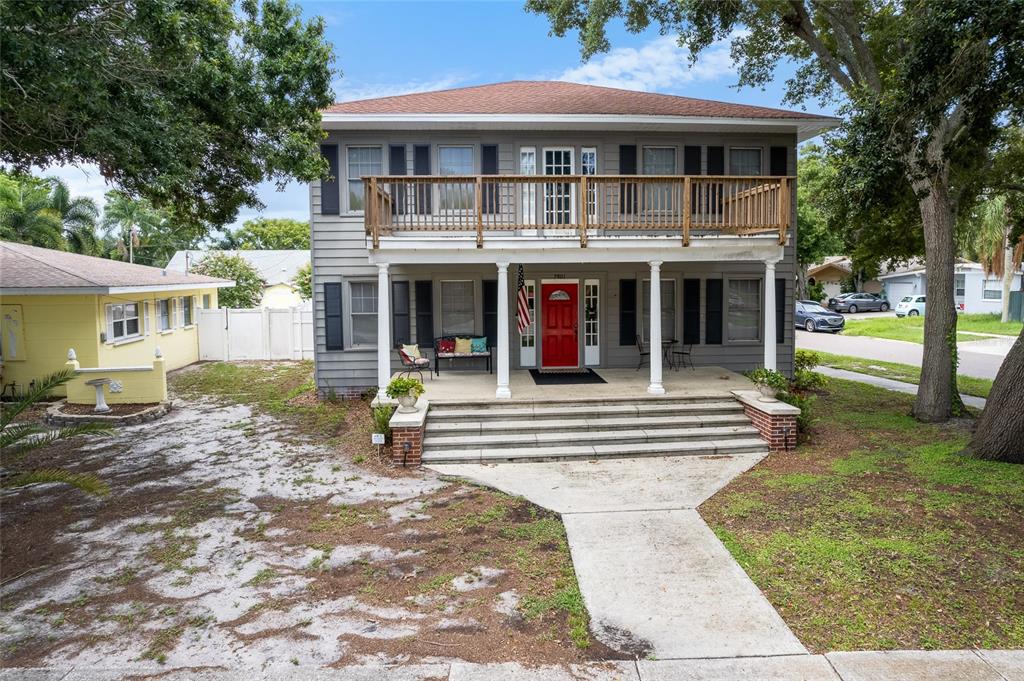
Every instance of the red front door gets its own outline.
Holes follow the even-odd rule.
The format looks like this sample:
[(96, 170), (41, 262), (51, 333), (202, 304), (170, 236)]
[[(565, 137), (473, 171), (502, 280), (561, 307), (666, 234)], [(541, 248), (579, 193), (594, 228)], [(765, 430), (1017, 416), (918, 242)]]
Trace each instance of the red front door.
[(578, 282), (569, 283), (543, 283), (541, 291), (542, 325), (542, 367), (549, 368), (579, 367), (578, 330)]

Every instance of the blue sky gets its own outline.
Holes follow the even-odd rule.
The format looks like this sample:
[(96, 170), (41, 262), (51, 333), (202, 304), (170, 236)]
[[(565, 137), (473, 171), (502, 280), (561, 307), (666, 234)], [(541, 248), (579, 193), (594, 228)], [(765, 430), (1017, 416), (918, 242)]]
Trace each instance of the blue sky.
[[(711, 46), (692, 69), (672, 36), (660, 36), (655, 29), (636, 36), (625, 31), (620, 22), (609, 27), (613, 50), (582, 64), (576, 35), (559, 38), (549, 36), (547, 18), (526, 13), (521, 1), (478, 0), (467, 2), (446, 1), (370, 2), (314, 1), (300, 2), (305, 15), (325, 17), (328, 40), (333, 44), (336, 57), (334, 68), (341, 72), (333, 82), (338, 100), (350, 100), (518, 79), (557, 79), (725, 101), (780, 107), (786, 79), (793, 67), (781, 64), (775, 82), (766, 89), (735, 89), (736, 75), (731, 65), (727, 43)], [(258, 215), (308, 219), (308, 187), (293, 182), (281, 193), (270, 183), (260, 187), (260, 197), (267, 207), (261, 212), (242, 210), (236, 224)], [(66, 178), (76, 193), (88, 195), (100, 202), (107, 188), (95, 168), (52, 168), (43, 172)], [(831, 113), (810, 104), (809, 110)]]

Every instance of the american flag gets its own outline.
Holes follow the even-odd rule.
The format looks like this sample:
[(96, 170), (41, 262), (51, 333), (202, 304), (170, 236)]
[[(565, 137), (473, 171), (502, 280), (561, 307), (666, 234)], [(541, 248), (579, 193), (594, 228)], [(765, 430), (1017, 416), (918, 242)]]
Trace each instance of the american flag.
[(524, 269), (521, 263), (518, 267), (517, 292), (517, 307), (518, 329), (521, 334), (530, 326), (531, 322), (529, 303), (525, 284)]

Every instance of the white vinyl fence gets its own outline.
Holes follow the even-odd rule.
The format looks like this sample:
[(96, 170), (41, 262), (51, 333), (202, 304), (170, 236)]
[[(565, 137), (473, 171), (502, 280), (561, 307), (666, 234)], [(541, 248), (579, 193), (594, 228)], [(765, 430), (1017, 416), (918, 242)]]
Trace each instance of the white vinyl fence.
[(284, 309), (232, 309), (198, 310), (199, 334), (199, 352), (201, 360), (287, 360), (312, 359), (314, 354), (313, 320), (311, 309), (295, 307)]

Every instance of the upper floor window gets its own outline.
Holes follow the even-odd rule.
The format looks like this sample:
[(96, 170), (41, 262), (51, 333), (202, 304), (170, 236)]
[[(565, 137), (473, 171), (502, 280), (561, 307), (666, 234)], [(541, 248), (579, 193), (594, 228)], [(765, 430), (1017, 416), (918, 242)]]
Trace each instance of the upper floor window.
[(643, 147), (643, 173), (646, 175), (674, 175), (676, 172), (676, 151), (674, 147)]
[(353, 146), (347, 148), (347, 173), (349, 202), (348, 206), (350, 211), (364, 211), (364, 193), (362, 177), (366, 176), (381, 175), (383, 171), (382, 152), (381, 147), (373, 146)]
[(731, 175), (747, 176), (758, 176), (762, 174), (762, 169), (761, 148), (730, 148), (729, 165), (729, 170)]
[[(472, 175), (474, 171), (473, 162), (473, 148), (468, 146), (440, 146), (438, 151), (439, 163), (439, 174), (443, 176), (464, 175)], [(473, 206), (475, 194), (475, 187), (469, 183), (440, 184), (440, 206), (442, 210), (470, 210)]]

